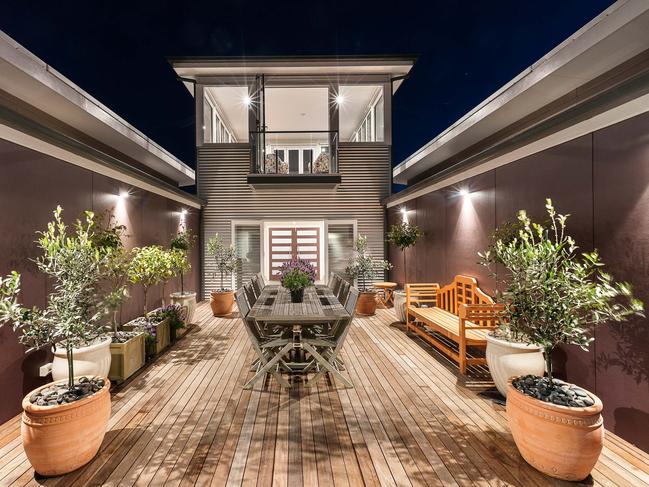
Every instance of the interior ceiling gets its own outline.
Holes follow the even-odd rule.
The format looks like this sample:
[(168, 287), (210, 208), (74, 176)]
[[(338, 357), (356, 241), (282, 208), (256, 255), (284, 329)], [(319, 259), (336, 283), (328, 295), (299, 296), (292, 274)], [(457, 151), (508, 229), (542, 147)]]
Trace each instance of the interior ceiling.
[[(268, 131), (328, 131), (328, 116), (329, 96), (327, 87), (266, 87), (266, 125)], [(340, 87), (340, 94), (344, 98), (340, 110), (339, 126), (341, 141), (348, 141), (360, 123), (374, 97), (381, 88), (377, 85), (349, 85)], [(248, 137), (248, 126), (247, 109), (243, 101), (247, 93), (247, 88), (243, 86), (238, 87), (224, 86), (222, 87), (206, 87), (207, 93), (217, 104), (221, 113), (239, 141), (245, 141)], [(313, 140), (313, 134), (287, 134), (278, 138), (289, 140)]]
[(248, 109), (244, 102), (248, 90), (246, 86), (219, 86), (217, 87), (206, 87), (205, 89), (212, 99), (217, 105), (221, 114), (225, 119), (226, 124), (233, 132), (238, 141), (248, 141)]
[(340, 87), (340, 93), (344, 99), (340, 109), (339, 124), (340, 136), (342, 141), (348, 141), (351, 137), (353, 133), (358, 127), (362, 119), (366, 113), (370, 103), (381, 87), (377, 85), (373, 86), (353, 85)]

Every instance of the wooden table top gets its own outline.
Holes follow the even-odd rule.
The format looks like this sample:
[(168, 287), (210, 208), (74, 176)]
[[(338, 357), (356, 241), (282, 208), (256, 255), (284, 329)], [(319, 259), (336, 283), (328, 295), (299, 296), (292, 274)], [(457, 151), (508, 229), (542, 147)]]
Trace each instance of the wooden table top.
[(377, 288), (383, 288), (388, 289), (397, 287), (397, 283), (393, 282), (375, 282), (374, 281), (373, 286)]
[(281, 286), (267, 285), (247, 316), (258, 321), (289, 325), (309, 323), (321, 323), (350, 317), (346, 310), (334, 295), (331, 289), (325, 286), (305, 288), (304, 299), (302, 303), (291, 303), (290, 292)]

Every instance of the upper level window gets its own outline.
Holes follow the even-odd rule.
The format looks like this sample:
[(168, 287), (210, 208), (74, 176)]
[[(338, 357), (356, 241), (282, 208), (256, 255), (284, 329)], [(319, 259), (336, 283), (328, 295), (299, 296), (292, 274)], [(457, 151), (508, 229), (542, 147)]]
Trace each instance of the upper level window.
[(205, 86), (203, 93), (203, 143), (225, 143), (246, 142), (248, 138), (248, 88), (244, 86)]
[(342, 141), (359, 142), (384, 142), (384, 111), (383, 88), (379, 85), (350, 85), (340, 87), (339, 102), (340, 112), (339, 116), (340, 136)]

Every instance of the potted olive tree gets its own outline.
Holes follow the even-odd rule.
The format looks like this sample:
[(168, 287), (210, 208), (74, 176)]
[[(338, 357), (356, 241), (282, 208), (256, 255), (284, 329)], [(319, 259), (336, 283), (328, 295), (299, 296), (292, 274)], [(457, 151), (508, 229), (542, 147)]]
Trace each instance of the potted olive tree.
[(105, 227), (99, 221), (93, 239), (98, 247), (110, 250), (106, 264), (106, 271), (102, 286), (106, 293), (106, 307), (110, 318), (112, 330), (110, 349), (111, 358), (108, 376), (112, 381), (124, 381), (145, 364), (145, 337), (143, 331), (126, 331), (120, 329), (119, 313), (123, 303), (130, 297), (128, 287), (128, 272), (131, 256), (124, 246), (123, 240), (126, 236), (126, 226), (117, 224), (112, 214), (108, 213)]
[(291, 297), (291, 302), (295, 303), (299, 303), (303, 302), (304, 294), (305, 289), (314, 284), (316, 276), (316, 271), (312, 264), (301, 259), (297, 259), (284, 263), (280, 268), (280, 281), (282, 286), (290, 291)]
[(178, 259), (180, 255), (180, 252), (173, 250), (162, 249), (161, 258), (160, 281), (162, 288), (162, 307), (166, 307), (166, 294), (165, 290), (167, 283), (177, 276), (179, 268), (179, 263)]
[(213, 275), (220, 275), (219, 288), (212, 292), (210, 303), (214, 316), (226, 316), (231, 314), (234, 301), (234, 295), (231, 284), (232, 276), (238, 261), (234, 245), (227, 246), (217, 232), (207, 243), (207, 251), (214, 259), (216, 270)]
[(196, 307), (196, 291), (186, 291), (184, 285), (184, 277), (191, 269), (191, 265), (189, 257), (190, 252), (196, 241), (196, 237), (189, 228), (178, 232), (172, 239), (170, 243), (170, 247), (174, 252), (176, 270), (180, 277), (181, 291), (177, 292), (171, 294), (171, 303), (187, 307), (187, 311), (186, 324), (192, 323), (193, 317)]
[(103, 334), (104, 305), (98, 285), (105, 265), (106, 254), (98, 249), (92, 241), (93, 214), (87, 211), (85, 222), (77, 221), (72, 231), (62, 220), (60, 207), (54, 211), (54, 219), (37, 241), (42, 254), (36, 261), (38, 269), (50, 279), (53, 286), (44, 309), (26, 308), (19, 304), (20, 274), (13, 272), (5, 278), (0, 278), (0, 324), (11, 323), (21, 343), (28, 347), (27, 352), (49, 345), (65, 348), (67, 356), (67, 373), (65, 378), (38, 388), (27, 395), (23, 400), (22, 438), (24, 450), (35, 471), (44, 476), (55, 476), (73, 471), (90, 461), (97, 452), (103, 440), (110, 413), (109, 381), (105, 376), (85, 375), (76, 368), (75, 352)]
[[(545, 362), (542, 347), (530, 342), (515, 325), (509, 313), (497, 329), (487, 335), (486, 357), (488, 366), (496, 387), (503, 396), (507, 396), (509, 379), (514, 376), (531, 375), (542, 376), (545, 369)], [(497, 265), (504, 265), (499, 256), (498, 249), (521, 245), (520, 232), (525, 229), (523, 223), (518, 220), (512, 222), (506, 222), (498, 226), (492, 237), (493, 242), (485, 252), (478, 254), (480, 258), (479, 263), (489, 269), (495, 279), (498, 280)], [(500, 279), (508, 290), (506, 298), (497, 291), (496, 296), (497, 301), (505, 300), (507, 308), (512, 310), (524, 304), (528, 297), (525, 292), (519, 293), (516, 288), (508, 287), (509, 279)]]
[(359, 314), (370, 315), (374, 315), (376, 311), (376, 291), (372, 286), (373, 279), (377, 273), (390, 269), (392, 266), (388, 261), (376, 259), (370, 254), (367, 248), (367, 236), (359, 235), (355, 243), (354, 250), (354, 254), (345, 272), (351, 277), (357, 280), (359, 291), (359, 295), (356, 310)]
[[(420, 228), (407, 222), (403, 221), (393, 225), (389, 229), (387, 240), (401, 250), (403, 255), (404, 281), (404, 287), (408, 283), (407, 272), (407, 267), (406, 250), (414, 246), (419, 239), (424, 235)], [(406, 322), (406, 315), (405, 311), (406, 297), (404, 291), (396, 291), (394, 294), (394, 308), (397, 318), (402, 322)]]
[(160, 246), (154, 245), (132, 249), (132, 258), (127, 272), (130, 283), (142, 285), (144, 298), (143, 307), (143, 317), (137, 318), (123, 327), (127, 330), (140, 330), (144, 332), (147, 340), (153, 347), (153, 354), (158, 353), (168, 346), (170, 342), (169, 320), (162, 319), (160, 322), (155, 319), (157, 315), (151, 318), (148, 308), (148, 294), (151, 288), (161, 283), (167, 276), (171, 265), (168, 253)]
[(566, 480), (581, 480), (587, 477), (596, 463), (601, 452), (603, 440), (602, 402), (593, 393), (554, 378), (552, 360), (553, 352), (560, 343), (577, 345), (586, 350), (593, 340), (592, 331), (595, 326), (608, 321), (624, 321), (630, 314), (643, 314), (643, 303), (633, 298), (629, 283), (616, 282), (603, 269), (603, 264), (596, 251), (579, 254), (574, 240), (566, 234), (566, 215), (557, 214), (551, 201), (547, 199), (546, 206), (549, 218), (547, 226), (532, 222), (524, 211), (519, 212), (518, 219), (522, 227), (517, 238), (507, 242), (497, 241), (494, 248), (495, 256), (506, 269), (504, 299), (511, 329), (519, 337), (544, 349), (547, 376), (526, 375), (510, 379), (507, 398), (507, 414), (513, 437), (520, 452), (527, 462), (547, 475)]

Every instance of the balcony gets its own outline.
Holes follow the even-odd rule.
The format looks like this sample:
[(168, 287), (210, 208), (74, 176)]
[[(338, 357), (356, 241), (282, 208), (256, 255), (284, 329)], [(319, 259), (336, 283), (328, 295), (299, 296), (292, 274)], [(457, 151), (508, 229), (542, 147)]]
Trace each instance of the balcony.
[(341, 176), (338, 170), (338, 131), (257, 131), (250, 133), (251, 155), (250, 172), (247, 177), (247, 182), (257, 189), (334, 188), (340, 184)]

